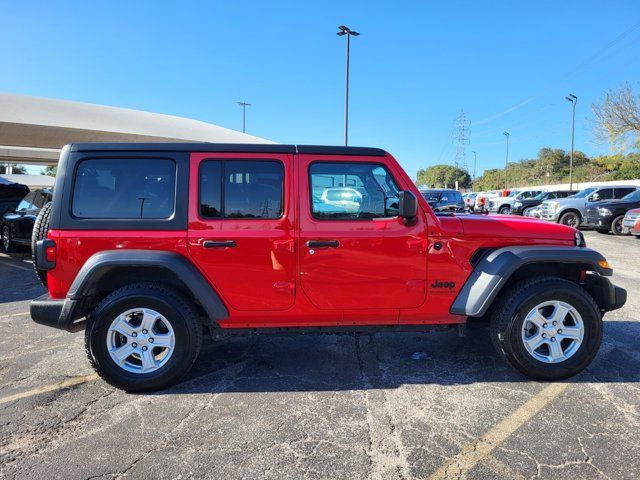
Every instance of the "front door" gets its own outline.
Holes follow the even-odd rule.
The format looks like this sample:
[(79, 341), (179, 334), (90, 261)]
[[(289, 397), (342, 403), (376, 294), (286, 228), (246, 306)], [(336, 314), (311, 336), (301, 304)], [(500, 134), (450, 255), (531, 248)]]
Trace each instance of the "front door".
[(420, 212), (416, 224), (408, 225), (398, 217), (398, 191), (408, 187), (399, 185), (391, 171), (381, 163), (379, 157), (365, 157), (300, 155), (298, 159), (300, 194), (300, 233), (298, 246), (300, 267), (300, 284), (303, 292), (317, 308), (362, 311), (364, 321), (368, 310), (375, 316), (394, 318), (400, 308), (417, 307), (425, 301), (427, 264), (426, 247), (426, 226), (424, 214)]
[(191, 155), (188, 245), (189, 253), (228, 306), (239, 311), (260, 311), (283, 310), (292, 306), (295, 298), (294, 211), (292, 184), (292, 156), (284, 154), (249, 154), (195, 153)]

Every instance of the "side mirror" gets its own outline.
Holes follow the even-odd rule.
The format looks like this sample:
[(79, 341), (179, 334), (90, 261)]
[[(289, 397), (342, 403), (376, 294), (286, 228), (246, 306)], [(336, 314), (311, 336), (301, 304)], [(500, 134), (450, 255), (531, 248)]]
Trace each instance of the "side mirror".
[(418, 206), (418, 202), (416, 196), (410, 191), (398, 191), (399, 205), (399, 216), (407, 221), (413, 221), (417, 216)]

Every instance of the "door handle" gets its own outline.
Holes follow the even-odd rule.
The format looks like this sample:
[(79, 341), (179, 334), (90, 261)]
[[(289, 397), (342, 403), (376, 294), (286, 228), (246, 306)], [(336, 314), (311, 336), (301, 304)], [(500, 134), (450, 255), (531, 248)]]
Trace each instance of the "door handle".
[(219, 241), (207, 240), (202, 243), (202, 244), (204, 248), (227, 248), (236, 247), (236, 241), (232, 240), (224, 241)]
[(310, 248), (315, 248), (328, 247), (335, 248), (339, 247), (339, 241), (337, 240), (318, 241), (316, 240), (310, 240), (306, 242), (306, 246)]

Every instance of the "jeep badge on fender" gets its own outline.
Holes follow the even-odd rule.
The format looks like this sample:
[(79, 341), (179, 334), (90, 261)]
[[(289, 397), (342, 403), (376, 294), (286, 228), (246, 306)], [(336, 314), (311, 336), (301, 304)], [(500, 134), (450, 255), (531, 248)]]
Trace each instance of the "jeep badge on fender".
[(585, 246), (583, 237), (573, 227), (513, 217), (434, 212), (392, 155), (378, 148), (287, 145), (181, 143), (97, 143), (67, 145), (61, 152), (52, 203), (41, 210), (33, 232), (35, 268), (49, 292), (31, 302), (30, 311), (34, 322), (69, 331), (85, 330), (85, 347), (92, 366), (107, 383), (130, 392), (162, 389), (179, 381), (197, 360), (205, 330), (216, 335), (291, 332), (317, 333), (394, 331), (457, 328), (476, 316), (489, 319), (491, 340), (501, 355), (526, 377), (544, 380), (565, 379), (583, 370), (596, 355), (601, 341), (603, 313), (622, 307), (627, 293), (609, 282), (613, 272), (603, 256)]

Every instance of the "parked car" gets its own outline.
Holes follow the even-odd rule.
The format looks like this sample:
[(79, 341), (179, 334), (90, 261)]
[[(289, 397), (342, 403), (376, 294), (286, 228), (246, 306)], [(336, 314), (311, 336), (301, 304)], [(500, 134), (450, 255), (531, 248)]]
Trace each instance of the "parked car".
[(459, 212), (464, 210), (465, 204), (462, 198), (462, 194), (458, 191), (453, 189), (425, 189), (420, 191), (421, 194), (426, 201), (435, 212)]
[(636, 237), (640, 238), (640, 208), (635, 208), (627, 211), (623, 220), (623, 228), (627, 229), (631, 234), (636, 236)]
[(593, 203), (601, 202), (605, 200), (619, 199), (637, 190), (639, 187), (625, 185), (611, 186), (590, 187), (583, 190), (572, 196), (563, 199), (549, 200), (543, 202), (542, 205), (540, 218), (545, 220), (559, 223), (577, 228), (585, 223), (586, 215), (586, 205), (588, 202)]
[(477, 198), (478, 193), (474, 192), (467, 192), (462, 195), (463, 201), (465, 206), (465, 210), (469, 211), (473, 211), (475, 206), (476, 196)]
[(490, 199), (495, 198), (501, 196), (501, 191), (488, 191), (486, 192), (479, 192), (476, 197), (474, 208), (474, 211), (478, 212), (482, 212), (487, 211), (488, 205), (487, 205)]
[(566, 198), (577, 193), (577, 190), (560, 190), (556, 191), (544, 191), (532, 198), (516, 198), (512, 205), (510, 214), (528, 216), (535, 216), (535, 214), (530, 213), (532, 209), (539, 206), (546, 200), (552, 200), (562, 198)]
[(14, 210), (5, 213), (0, 220), (0, 231), (2, 248), (7, 252), (12, 252), (19, 246), (30, 246), (34, 223), (37, 216), (46, 203), (50, 202), (52, 198), (52, 193), (51, 189), (38, 189), (27, 194), (17, 205)]
[(543, 192), (540, 190), (529, 190), (517, 191), (513, 190), (507, 197), (497, 197), (490, 200), (488, 204), (488, 209), (490, 213), (506, 214), (510, 214), (512, 205), (515, 201), (533, 198)]
[(640, 189), (639, 189), (618, 200), (606, 200), (595, 203), (587, 203), (586, 210), (586, 225), (594, 228), (600, 233), (607, 233), (611, 232), (615, 235), (621, 235), (629, 233), (624, 227), (623, 222), (626, 212), (632, 209), (640, 207)]
[[(43, 208), (35, 223), (35, 266), (47, 285), (47, 294), (30, 302), (30, 313), (35, 322), (68, 331), (84, 330), (86, 351), (93, 368), (110, 384), (129, 391), (151, 391), (176, 383), (198, 358), (205, 327), (217, 336), (282, 332), (323, 333), (462, 329), (469, 318), (487, 318), (490, 336), (501, 356), (523, 374), (542, 381), (571, 377), (587, 367), (598, 351), (603, 331), (602, 313), (623, 307), (627, 292), (609, 282), (612, 270), (603, 256), (586, 247), (583, 234), (573, 228), (508, 216), (452, 214), (437, 215), (390, 153), (374, 148), (202, 143), (73, 144), (62, 149), (52, 203)], [(355, 188), (363, 195), (357, 209), (328, 198), (325, 188)]]
[(14, 211), (17, 205), (29, 192), (29, 188), (25, 185), (11, 182), (5, 179), (0, 177), (0, 219), (7, 211)]

